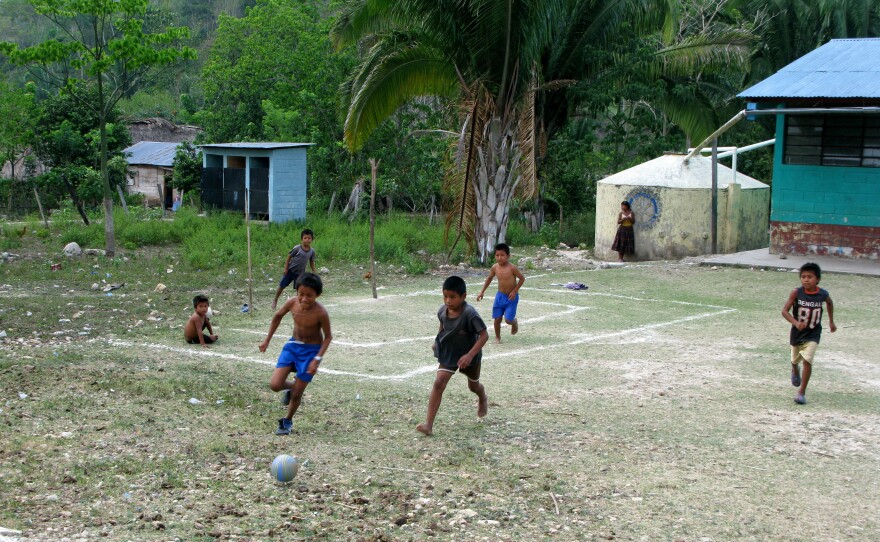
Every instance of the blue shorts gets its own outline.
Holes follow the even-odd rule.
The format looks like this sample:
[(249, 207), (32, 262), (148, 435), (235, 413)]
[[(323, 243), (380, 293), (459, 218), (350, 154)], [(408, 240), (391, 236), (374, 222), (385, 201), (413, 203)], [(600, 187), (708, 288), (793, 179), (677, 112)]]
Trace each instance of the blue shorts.
[(281, 288), (285, 288), (293, 283), (294, 286), (299, 274), (292, 271), (288, 270), (283, 276), (280, 281), (279, 286)]
[(516, 318), (516, 312), (519, 299), (518, 293), (513, 300), (509, 299), (507, 294), (498, 291), (493, 302), (492, 315), (493, 319), (504, 316), (506, 320), (511, 321)]
[(319, 352), (321, 344), (306, 344), (291, 338), (284, 346), (279, 356), (276, 368), (286, 368), (293, 367), (297, 379), (306, 382), (312, 381), (313, 375), (306, 373), (310, 363)]

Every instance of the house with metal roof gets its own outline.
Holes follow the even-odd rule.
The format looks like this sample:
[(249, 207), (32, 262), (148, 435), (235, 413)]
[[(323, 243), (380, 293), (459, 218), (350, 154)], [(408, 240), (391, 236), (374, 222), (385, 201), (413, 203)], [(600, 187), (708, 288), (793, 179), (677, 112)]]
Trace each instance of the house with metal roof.
[(880, 39), (840, 39), (831, 41), (785, 67), (775, 74), (739, 94), (749, 101), (748, 110), (776, 110), (776, 140), (773, 171), (770, 221), (770, 252), (775, 254), (830, 255), (852, 258), (880, 259)]
[(307, 184), (307, 149), (312, 143), (269, 142), (231, 143), (201, 145), (204, 166), (201, 183), (202, 204), (216, 208), (245, 212), (248, 207), (251, 217), (264, 218), (272, 222), (284, 222), (290, 220), (304, 220), (306, 216)]
[(167, 142), (141, 141), (127, 148), (123, 151), (128, 162), (129, 176), (127, 188), (129, 192), (143, 193), (148, 204), (158, 204), (164, 200), (165, 207), (172, 207), (174, 192), (171, 185), (174, 158), (179, 143)]

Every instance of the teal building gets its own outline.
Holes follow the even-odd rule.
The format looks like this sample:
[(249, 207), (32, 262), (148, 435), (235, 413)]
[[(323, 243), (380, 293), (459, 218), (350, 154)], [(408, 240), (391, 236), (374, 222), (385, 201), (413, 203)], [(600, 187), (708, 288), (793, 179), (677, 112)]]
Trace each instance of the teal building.
[(738, 95), (750, 102), (749, 109), (777, 109), (776, 138), (772, 185), (770, 224), (770, 252), (775, 254), (824, 255), (873, 260), (880, 260), (880, 39), (843, 39), (833, 40), (790, 64), (772, 76)]

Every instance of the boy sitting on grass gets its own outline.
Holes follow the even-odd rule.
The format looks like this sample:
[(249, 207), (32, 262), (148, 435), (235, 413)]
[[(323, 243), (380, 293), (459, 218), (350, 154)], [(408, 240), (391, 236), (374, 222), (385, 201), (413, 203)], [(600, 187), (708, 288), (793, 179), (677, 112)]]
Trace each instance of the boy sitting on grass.
[[(259, 346), (259, 352), (265, 352), (273, 335), (285, 315), (290, 313), (294, 321), (292, 336), (282, 349), (269, 383), (270, 389), (275, 392), (284, 391), (280, 404), (288, 406), (287, 416), (278, 420), (277, 435), (288, 435), (292, 429), (292, 418), (298, 409), (305, 389), (312, 380), (332, 339), (329, 316), (325, 308), (316, 300), (322, 294), (322, 282), (319, 276), (311, 273), (305, 273), (299, 277), (296, 286), (297, 297), (290, 299), (273, 315), (266, 338)], [(287, 382), (287, 377), (293, 371), (296, 378), (291, 382)]]
[[(207, 348), (209, 344), (216, 342), (218, 340), (218, 336), (214, 334), (208, 314), (209, 308), (209, 299), (203, 295), (196, 295), (193, 300), (194, 311), (184, 327), (184, 334), (186, 342), (190, 344), (199, 344)], [(204, 329), (208, 329), (208, 336), (203, 333)]]
[(447, 384), (457, 370), (467, 377), (469, 390), (478, 396), (477, 417), (482, 418), (486, 416), (488, 408), (488, 400), (484, 387), (479, 381), (481, 366), (481, 350), (488, 340), (488, 336), (485, 324), (475, 309), (466, 303), (466, 283), (461, 277), (451, 276), (444, 281), (442, 288), (444, 303), (437, 312), (440, 323), (440, 329), (433, 345), (434, 355), (438, 358), (439, 364), (430, 396), (426, 421), (415, 428), (420, 432), (429, 436), (433, 434), (433, 424)]

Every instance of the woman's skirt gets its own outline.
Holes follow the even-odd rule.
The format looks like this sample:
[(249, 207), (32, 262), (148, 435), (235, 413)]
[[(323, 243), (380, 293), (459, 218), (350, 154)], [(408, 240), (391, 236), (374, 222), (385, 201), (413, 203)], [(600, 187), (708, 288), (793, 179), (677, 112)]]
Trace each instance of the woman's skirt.
[(633, 255), (635, 252), (634, 226), (619, 226), (612, 245), (612, 250), (627, 255)]

